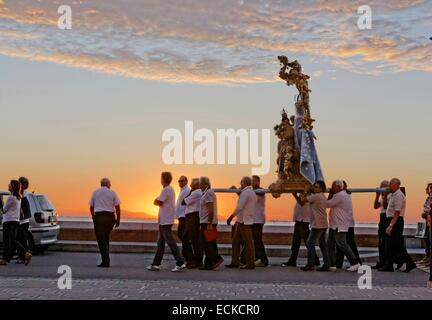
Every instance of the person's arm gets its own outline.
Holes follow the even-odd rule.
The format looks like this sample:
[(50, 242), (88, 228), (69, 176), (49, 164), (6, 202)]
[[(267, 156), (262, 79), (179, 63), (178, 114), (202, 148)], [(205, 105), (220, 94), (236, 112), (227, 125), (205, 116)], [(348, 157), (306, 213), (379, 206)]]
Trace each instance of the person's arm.
[(115, 207), (116, 217), (115, 227), (118, 228), (120, 224), (121, 216), (121, 210), (120, 205), (116, 205)]
[(247, 201), (247, 197), (245, 194), (241, 194), (238, 201), (237, 207), (227, 220), (227, 225), (230, 225), (234, 217), (238, 216), (240, 212), (244, 209), (245, 206)]
[(10, 196), (6, 202), (3, 208), (4, 215), (5, 213), (6, 215), (8, 211), (14, 209), (16, 206), (16, 201), (12, 201), (14, 200), (10, 197), (14, 197), (12, 196)]
[(92, 218), (93, 218), (95, 214), (94, 209), (94, 207), (92, 206), (90, 206), (90, 211)]
[(381, 202), (379, 201), (380, 199), (381, 194), (380, 193), (376, 193), (376, 196), (374, 202), (374, 209), (379, 209), (381, 206)]
[(383, 207), (385, 209), (387, 209), (388, 205), (388, 195), (389, 194), (385, 193), (382, 195)]
[(213, 231), (213, 225), (214, 211), (213, 202), (210, 202), (206, 203), (206, 204), (209, 214), (209, 219), (207, 227), (207, 230), (211, 231), (212, 229)]
[(166, 189), (163, 189), (160, 195), (154, 200), (154, 204), (155, 206), (159, 206), (159, 207), (163, 206), (164, 202), (165, 201), (166, 201), (167, 196), (164, 191)]
[(339, 197), (334, 196), (329, 200), (327, 200), (327, 208), (333, 208), (337, 207), (340, 203)]

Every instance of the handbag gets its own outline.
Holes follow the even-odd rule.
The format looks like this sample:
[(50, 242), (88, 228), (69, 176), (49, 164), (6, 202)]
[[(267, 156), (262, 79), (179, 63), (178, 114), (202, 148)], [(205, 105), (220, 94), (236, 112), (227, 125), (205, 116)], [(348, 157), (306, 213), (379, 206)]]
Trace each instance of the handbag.
[(207, 242), (209, 242), (216, 241), (216, 240), (218, 236), (218, 232), (216, 228), (212, 228), (214, 229), (210, 231), (206, 229), (205, 231), (204, 229), (204, 236)]

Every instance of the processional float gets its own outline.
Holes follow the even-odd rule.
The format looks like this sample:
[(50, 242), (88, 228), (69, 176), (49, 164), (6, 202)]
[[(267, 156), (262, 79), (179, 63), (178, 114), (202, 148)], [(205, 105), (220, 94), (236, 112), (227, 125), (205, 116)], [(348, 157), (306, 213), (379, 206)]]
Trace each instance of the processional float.
[[(295, 98), (294, 109), (294, 115), (289, 117), (285, 109), (282, 109), (280, 123), (274, 127), (275, 134), (279, 140), (277, 146), (278, 157), (277, 158), (277, 181), (271, 184), (268, 189), (261, 189), (254, 191), (257, 193), (271, 193), (274, 197), (278, 197), (283, 193), (301, 193), (308, 189), (317, 181), (324, 181), (324, 177), (322, 172), (315, 145), (316, 137), (312, 131), (314, 119), (311, 118), (309, 93), (311, 92), (308, 81), (310, 77), (302, 72), (302, 68), (300, 64), (297, 60), (290, 62), (286, 56), (278, 56), (278, 59), (281, 64), (281, 68), (279, 72), (279, 78), (285, 81), (288, 86), (295, 86), (298, 92)], [(354, 193), (381, 192), (389, 191), (385, 188), (350, 188), (349, 190)], [(215, 188), (214, 191), (221, 193), (239, 193), (240, 189), (233, 189)]]

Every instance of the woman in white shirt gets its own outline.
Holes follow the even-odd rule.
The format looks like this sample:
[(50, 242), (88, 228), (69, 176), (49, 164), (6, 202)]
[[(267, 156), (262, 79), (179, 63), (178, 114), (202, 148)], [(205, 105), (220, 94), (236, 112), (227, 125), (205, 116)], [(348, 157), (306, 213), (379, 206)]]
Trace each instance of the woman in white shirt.
[[(16, 180), (11, 180), (8, 188), (11, 194), (8, 199), (4, 205), (3, 210), (2, 227), (3, 225), (3, 241), (4, 249), (3, 258), (0, 262), (0, 265), (7, 265), (10, 261), (14, 254), (16, 249), (21, 250), (25, 250), (22, 246), (17, 240), (17, 232), (19, 227), (21, 204), (21, 184)], [(26, 256), (26, 263), (27, 265), (30, 259)]]

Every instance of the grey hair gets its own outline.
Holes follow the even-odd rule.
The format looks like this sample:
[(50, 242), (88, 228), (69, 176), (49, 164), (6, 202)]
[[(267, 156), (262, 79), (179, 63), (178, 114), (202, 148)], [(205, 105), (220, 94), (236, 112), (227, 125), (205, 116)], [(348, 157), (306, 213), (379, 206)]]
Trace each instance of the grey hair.
[(252, 180), (251, 177), (247, 176), (243, 177), (242, 180), (247, 184), (245, 185), (250, 186), (252, 184)]
[(388, 180), (384, 180), (381, 182), (381, 186), (384, 185), (388, 186), (389, 185), (389, 181)]
[(110, 183), (110, 179), (105, 177), (106, 178), (102, 178), (100, 182), (101, 186), (106, 186)]
[(199, 180), (201, 179), (197, 178), (192, 178), (191, 183), (199, 183)]
[(209, 180), (209, 178), (205, 176), (201, 176), (199, 179), (199, 182), (204, 185), (210, 188), (211, 188), (210, 178)]
[(401, 180), (397, 178), (392, 178), (391, 181), (394, 181), (400, 185), (401, 185)]
[(332, 183), (337, 187), (340, 187), (342, 189), (344, 188), (344, 184), (342, 180), (336, 180)]

